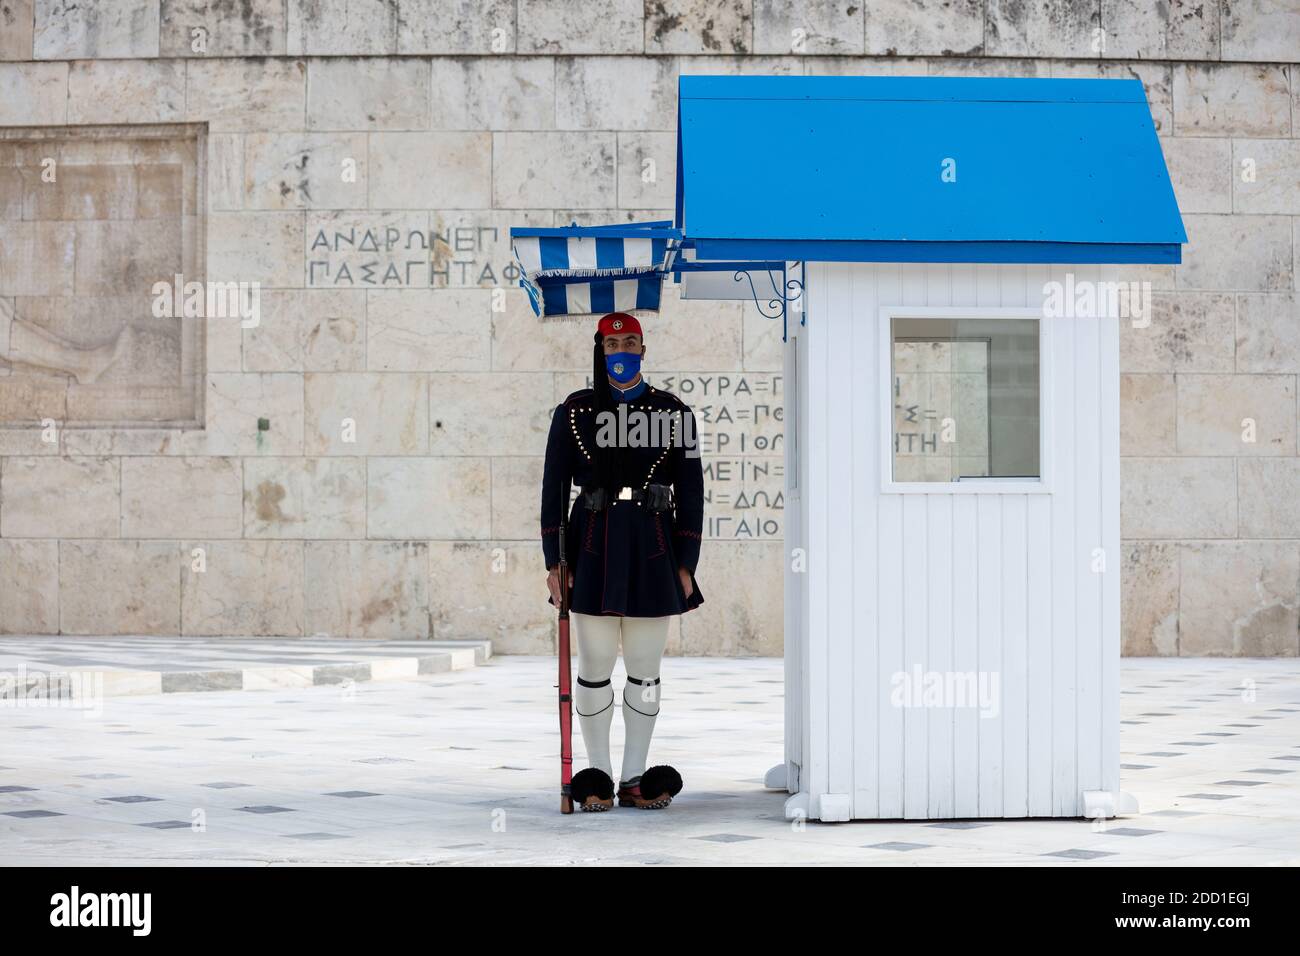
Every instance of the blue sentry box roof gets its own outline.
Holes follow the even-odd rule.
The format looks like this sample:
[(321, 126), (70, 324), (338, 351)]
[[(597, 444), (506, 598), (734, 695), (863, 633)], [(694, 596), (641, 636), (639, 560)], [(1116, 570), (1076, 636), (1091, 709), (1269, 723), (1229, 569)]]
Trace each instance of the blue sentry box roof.
[[(1138, 80), (893, 77), (688, 76), (680, 77), (677, 222), (702, 258), (836, 259), (864, 261), (1179, 262), (1186, 235), (1142, 86)], [(945, 181), (945, 167), (955, 172), (955, 181)]]

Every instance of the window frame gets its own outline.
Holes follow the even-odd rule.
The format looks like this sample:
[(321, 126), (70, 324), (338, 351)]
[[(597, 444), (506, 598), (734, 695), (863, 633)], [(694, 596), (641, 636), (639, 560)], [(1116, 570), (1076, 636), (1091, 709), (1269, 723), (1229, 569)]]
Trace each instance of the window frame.
[[(878, 332), (880, 391), (880, 476), (881, 494), (1050, 494), (1053, 459), (1051, 452), (1053, 419), (1051, 413), (1053, 378), (1051, 364), (1051, 324), (1040, 309), (996, 306), (945, 306), (941, 307), (890, 305), (879, 307)], [(1005, 319), (1030, 320), (1038, 322), (1039, 363), (1039, 478), (969, 478), (961, 481), (937, 482), (895, 481), (893, 475), (894, 454), (893, 449), (893, 346), (892, 323), (895, 318), (940, 319)]]

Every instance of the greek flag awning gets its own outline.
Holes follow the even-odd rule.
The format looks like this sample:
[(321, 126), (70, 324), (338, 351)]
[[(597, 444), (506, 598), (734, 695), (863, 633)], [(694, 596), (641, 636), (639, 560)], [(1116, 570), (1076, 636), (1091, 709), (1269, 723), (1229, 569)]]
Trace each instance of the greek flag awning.
[(679, 233), (668, 220), (607, 226), (546, 228), (522, 227), (511, 228), (512, 247), (520, 270), (520, 285), (528, 292), (534, 312), (541, 317), (603, 314), (612, 311), (658, 311), (662, 286)]

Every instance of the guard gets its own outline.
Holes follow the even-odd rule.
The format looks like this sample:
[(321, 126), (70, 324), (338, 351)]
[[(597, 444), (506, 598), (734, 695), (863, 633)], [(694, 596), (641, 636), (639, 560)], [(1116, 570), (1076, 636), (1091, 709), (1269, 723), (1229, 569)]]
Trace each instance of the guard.
[(573, 699), (591, 766), (572, 777), (571, 796), (583, 811), (607, 810), (615, 804), (609, 738), (615, 700), (611, 679), (621, 640), (627, 678), (621, 702), (626, 734), (618, 794), (618, 805), (652, 809), (666, 807), (683, 786), (679, 773), (669, 765), (645, 766), (660, 699), (660, 666), (671, 618), (704, 603), (694, 575), (700, 552), (703, 517), (703, 475), (694, 416), (688, 406), (669, 392), (650, 386), (639, 373), (645, 350), (640, 322), (632, 315), (615, 311), (600, 319), (593, 352), (593, 388), (575, 391), (554, 411), (548, 439), (541, 494), (541, 534), (552, 604), (559, 605), (559, 542), (561, 511), (570, 500), (572, 484), (581, 487), (567, 519), (565, 550), (569, 564), (570, 609), (578, 650), (578, 675)]

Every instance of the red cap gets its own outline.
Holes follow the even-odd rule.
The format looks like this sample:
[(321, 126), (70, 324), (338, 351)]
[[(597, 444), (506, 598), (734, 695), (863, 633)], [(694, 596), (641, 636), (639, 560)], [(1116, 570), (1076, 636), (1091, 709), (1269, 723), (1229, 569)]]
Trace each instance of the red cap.
[(642, 330), (638, 320), (633, 316), (620, 312), (612, 312), (602, 317), (598, 325), (598, 330), (602, 336), (634, 334), (642, 335)]

